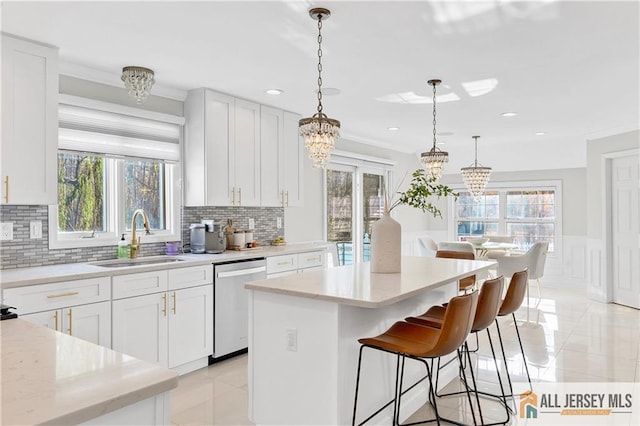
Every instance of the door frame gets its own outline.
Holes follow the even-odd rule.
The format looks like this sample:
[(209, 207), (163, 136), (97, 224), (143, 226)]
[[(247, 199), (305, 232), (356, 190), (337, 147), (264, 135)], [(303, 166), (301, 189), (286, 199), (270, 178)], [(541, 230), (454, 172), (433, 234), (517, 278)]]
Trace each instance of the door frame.
[(602, 192), (601, 192), (603, 242), (604, 245), (602, 266), (605, 270), (600, 273), (604, 280), (605, 298), (604, 303), (613, 303), (613, 250), (612, 213), (612, 177), (611, 175), (613, 159), (630, 156), (640, 156), (640, 149), (636, 148), (634, 149), (626, 150), (607, 153), (603, 153), (601, 157), (601, 176)]

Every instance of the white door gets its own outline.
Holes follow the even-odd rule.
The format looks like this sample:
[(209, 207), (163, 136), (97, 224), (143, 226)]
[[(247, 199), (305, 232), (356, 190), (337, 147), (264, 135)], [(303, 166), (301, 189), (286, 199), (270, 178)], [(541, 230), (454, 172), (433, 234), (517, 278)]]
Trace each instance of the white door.
[(169, 309), (169, 368), (176, 367), (208, 356), (213, 354), (213, 285), (206, 285), (170, 292)]
[(235, 197), (235, 205), (246, 206), (260, 206), (260, 157), (261, 153), (260, 146), (260, 105), (252, 102), (236, 99), (235, 106), (235, 142), (231, 148), (233, 161), (230, 165), (230, 172), (234, 179)]
[(109, 348), (111, 347), (111, 303), (107, 301), (103, 302), (78, 306), (71, 308), (63, 309), (63, 332), (99, 345)]
[(640, 309), (640, 232), (639, 228), (640, 180), (640, 167), (637, 154), (624, 157), (611, 159), (611, 196), (612, 238), (613, 302)]
[(260, 149), (261, 153), (260, 160), (261, 177), (260, 182), (261, 206), (266, 207), (284, 207), (284, 197), (282, 187), (280, 172), (282, 166), (280, 148), (282, 146), (283, 132), (283, 111), (273, 108), (265, 106), (261, 106), (260, 117), (261, 122), (260, 127)]
[(143, 360), (154, 362), (166, 367), (168, 365), (167, 358), (168, 337), (167, 314), (168, 306), (167, 293), (159, 293), (112, 301), (112, 308), (113, 317), (112, 326), (112, 337), (113, 349)]
[(281, 187), (284, 192), (285, 207), (303, 206), (303, 188), (304, 172), (303, 167), (307, 166), (311, 167), (310, 163), (306, 164), (303, 157), (304, 153), (304, 142), (298, 132), (298, 123), (302, 116), (284, 111), (284, 135), (282, 139), (283, 144), (279, 150), (281, 152), (282, 168)]

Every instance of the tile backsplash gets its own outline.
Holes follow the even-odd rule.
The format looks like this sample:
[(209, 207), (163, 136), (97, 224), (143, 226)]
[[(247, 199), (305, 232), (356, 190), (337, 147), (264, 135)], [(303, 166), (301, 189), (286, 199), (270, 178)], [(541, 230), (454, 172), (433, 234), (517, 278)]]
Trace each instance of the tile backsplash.
[[(0, 205), (0, 221), (13, 223), (13, 241), (0, 241), (0, 269), (8, 269), (68, 263), (100, 261), (116, 258), (116, 243), (105, 246), (61, 249), (48, 249), (48, 206)], [(283, 235), (284, 230), (276, 227), (278, 217), (284, 218), (284, 208), (250, 207), (183, 207), (182, 218), (182, 243), (189, 243), (189, 223), (199, 223), (201, 219), (212, 219), (225, 222), (230, 218), (237, 229), (248, 229), (248, 219), (253, 218), (255, 222), (255, 239), (261, 244), (266, 244), (277, 236)], [(165, 253), (164, 243), (148, 243), (142, 245), (140, 256), (160, 255)], [(42, 221), (42, 238), (30, 239), (30, 221)]]

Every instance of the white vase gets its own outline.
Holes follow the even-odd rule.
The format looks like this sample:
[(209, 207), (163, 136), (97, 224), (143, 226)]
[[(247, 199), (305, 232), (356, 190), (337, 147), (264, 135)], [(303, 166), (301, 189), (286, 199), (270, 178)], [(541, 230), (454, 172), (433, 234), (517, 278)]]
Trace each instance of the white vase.
[(371, 273), (397, 273), (401, 272), (401, 225), (391, 217), (389, 213), (384, 213), (383, 217), (377, 221), (372, 225), (371, 246)]

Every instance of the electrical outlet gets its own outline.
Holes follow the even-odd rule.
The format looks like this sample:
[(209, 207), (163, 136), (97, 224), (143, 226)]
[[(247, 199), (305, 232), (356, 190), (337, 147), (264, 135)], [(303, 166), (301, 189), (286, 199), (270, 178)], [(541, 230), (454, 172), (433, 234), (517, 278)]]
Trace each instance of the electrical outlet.
[(30, 239), (41, 239), (42, 237), (42, 221), (30, 221)]
[(287, 329), (286, 330), (286, 350), (289, 351), (297, 352), (297, 329), (293, 328), (289, 328)]
[(282, 227), (282, 219), (281, 217), (277, 217), (277, 226), (276, 224), (277, 229), (281, 229)]
[(251, 230), (255, 229), (255, 222), (253, 218), (249, 218), (248, 221), (248, 228)]
[(13, 222), (2, 222), (1, 224), (0, 239), (2, 241), (6, 241), (13, 240)]

